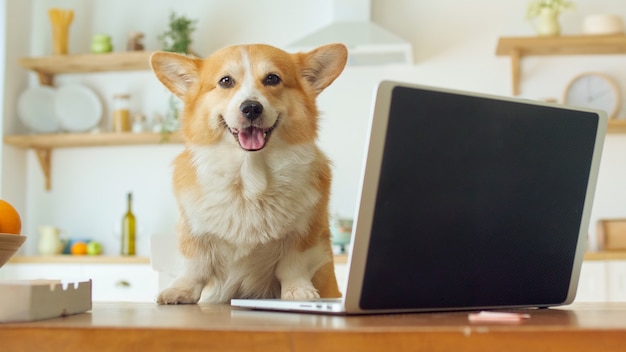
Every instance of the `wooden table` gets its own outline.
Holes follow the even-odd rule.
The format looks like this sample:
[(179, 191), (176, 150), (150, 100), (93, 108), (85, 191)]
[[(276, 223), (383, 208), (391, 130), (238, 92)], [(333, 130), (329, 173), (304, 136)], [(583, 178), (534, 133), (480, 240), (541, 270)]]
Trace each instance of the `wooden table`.
[(406, 350), (417, 351), (604, 351), (626, 351), (626, 303), (599, 303), (579, 304), (553, 309), (527, 311), (532, 317), (520, 323), (470, 323), (466, 312), (427, 313), (346, 317), (242, 310), (223, 305), (199, 305), (159, 306), (153, 303), (96, 303), (91, 312), (62, 318), (26, 323), (0, 324), (0, 344), (2, 351), (72, 351), (76, 350), (119, 351), (181, 351), (185, 350), (250, 351), (385, 351), (394, 352)]

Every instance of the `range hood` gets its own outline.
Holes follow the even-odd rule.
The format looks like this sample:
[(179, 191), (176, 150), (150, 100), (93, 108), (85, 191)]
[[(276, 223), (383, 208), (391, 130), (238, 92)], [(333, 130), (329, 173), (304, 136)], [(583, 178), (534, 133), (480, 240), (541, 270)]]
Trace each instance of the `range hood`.
[(348, 65), (362, 66), (367, 65), (406, 64), (413, 65), (413, 49), (411, 43), (380, 26), (370, 21), (370, 13), (371, 5), (369, 0), (333, 0), (333, 22), (326, 26), (288, 45), (288, 48), (297, 51), (306, 51), (325, 44), (340, 42), (345, 44), (349, 49)]

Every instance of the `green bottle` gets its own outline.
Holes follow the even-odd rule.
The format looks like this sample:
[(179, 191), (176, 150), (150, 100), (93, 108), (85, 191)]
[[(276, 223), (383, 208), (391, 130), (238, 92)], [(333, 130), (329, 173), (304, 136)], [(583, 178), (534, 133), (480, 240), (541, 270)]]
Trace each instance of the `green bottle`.
[(131, 202), (132, 204), (132, 193), (128, 193), (127, 198), (127, 211), (124, 216), (122, 220), (122, 242), (121, 255), (126, 256), (131, 256), (135, 255), (135, 242), (136, 230), (135, 217), (132, 211)]

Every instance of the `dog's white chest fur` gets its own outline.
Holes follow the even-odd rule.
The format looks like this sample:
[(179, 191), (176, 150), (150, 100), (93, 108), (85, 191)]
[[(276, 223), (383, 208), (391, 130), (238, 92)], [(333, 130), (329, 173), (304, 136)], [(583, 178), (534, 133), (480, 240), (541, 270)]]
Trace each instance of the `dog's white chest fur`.
[(315, 177), (311, 164), (317, 155), (315, 145), (290, 146), (291, 148), (267, 150), (263, 153), (253, 153), (234, 151), (231, 147), (218, 145), (208, 147), (192, 147), (193, 159), (201, 191), (181, 195), (179, 201), (194, 235), (215, 237), (225, 241), (245, 248), (267, 243), (274, 240), (305, 233), (308, 228), (311, 211), (319, 199), (319, 192), (314, 183)]

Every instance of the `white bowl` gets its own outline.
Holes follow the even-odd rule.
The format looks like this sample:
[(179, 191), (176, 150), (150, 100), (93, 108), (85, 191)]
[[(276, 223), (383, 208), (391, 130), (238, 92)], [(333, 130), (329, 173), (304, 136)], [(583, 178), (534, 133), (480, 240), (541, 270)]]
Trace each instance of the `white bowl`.
[(26, 236), (0, 233), (0, 267), (2, 267), (19, 249), (26, 240)]
[(621, 17), (616, 15), (609, 15), (599, 14), (597, 15), (589, 15), (584, 18), (583, 24), (583, 28), (582, 33), (588, 35), (607, 35), (624, 34), (624, 25), (623, 21)]

